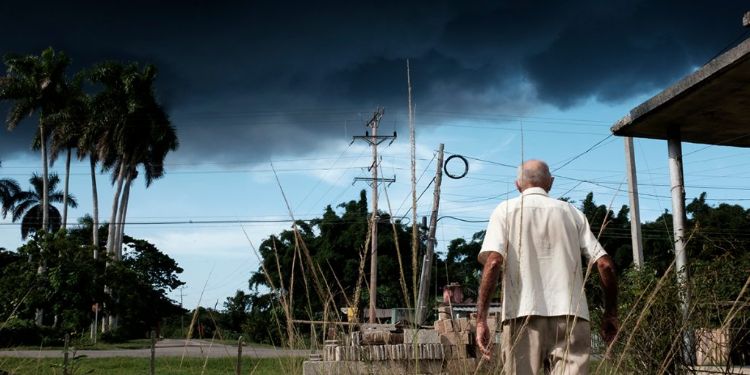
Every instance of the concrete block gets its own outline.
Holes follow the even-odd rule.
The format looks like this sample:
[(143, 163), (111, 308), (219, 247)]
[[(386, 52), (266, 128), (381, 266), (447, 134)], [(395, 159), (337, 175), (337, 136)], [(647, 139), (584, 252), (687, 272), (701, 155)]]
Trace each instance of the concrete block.
[(421, 329), (417, 330), (413, 329), (404, 329), (403, 338), (403, 343), (407, 344), (418, 343), (422, 344), (433, 343), (440, 343), (439, 335), (438, 331), (429, 329)]
[(469, 324), (469, 320), (466, 318), (459, 318), (457, 324), (458, 322), (459, 330), (462, 331), (468, 331), (470, 326)]

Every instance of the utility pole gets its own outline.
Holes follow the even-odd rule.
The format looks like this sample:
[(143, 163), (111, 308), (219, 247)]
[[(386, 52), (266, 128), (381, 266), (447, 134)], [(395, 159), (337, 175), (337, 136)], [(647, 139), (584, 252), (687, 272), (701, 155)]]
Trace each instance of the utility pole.
[(638, 189), (633, 141), (632, 137), (624, 137), (625, 147), (626, 171), (627, 173), (629, 198), (631, 210), (630, 211), (631, 237), (632, 245), (633, 263), (637, 269), (642, 268), (644, 260), (643, 256), (642, 235), (640, 217)]
[[(418, 261), (419, 246), (419, 230), (417, 224), (417, 204), (416, 181), (416, 137), (415, 132), (414, 109), (412, 98), (412, 88), (410, 74), (410, 67), (408, 58), (406, 62), (407, 74), (408, 98), (408, 109), (410, 140), (410, 170), (411, 174), (412, 216), (412, 239), (411, 243), (412, 257), (412, 270), (413, 294), (417, 289), (417, 275), (416, 273)], [(414, 315), (411, 320), (416, 322), (416, 315)], [(418, 296), (414, 295), (414, 305)], [(407, 302), (407, 306), (409, 307), (408, 295), (406, 296)], [(417, 309), (415, 305), (415, 314)]]
[(384, 108), (378, 108), (371, 119), (366, 126), (372, 129), (372, 134), (366, 132), (364, 136), (354, 136), (352, 142), (359, 140), (363, 140), (371, 145), (373, 161), (369, 169), (372, 171), (372, 178), (360, 177), (356, 177), (353, 182), (364, 181), (368, 181), (372, 188), (372, 207), (371, 230), (371, 259), (369, 293), (369, 310), (368, 323), (376, 323), (377, 272), (377, 224), (379, 219), (378, 210), (378, 186), (380, 182), (386, 182), (390, 183), (395, 182), (395, 175), (393, 179), (381, 178), (378, 177), (378, 161), (377, 146), (387, 140), (390, 140), (389, 146), (396, 138), (396, 132), (392, 135), (378, 135), (377, 132), (380, 121), (384, 113)]
[(427, 301), (428, 297), (431, 277), (431, 268), (435, 245), (436, 241), (435, 236), (438, 216), (443, 163), (444, 148), (444, 144), (440, 144), (438, 149), (437, 166), (433, 199), (433, 203), (427, 240), (427, 245), (423, 261), (420, 278), (418, 299), (416, 309), (416, 324), (419, 325), (423, 323), (426, 309), (428, 305)]
[[(180, 292), (180, 310), (184, 309), (183, 308), (183, 294), (184, 286), (180, 286), (179, 288)], [(185, 335), (184, 328), (184, 312), (181, 311), (181, 336), (184, 335)]]

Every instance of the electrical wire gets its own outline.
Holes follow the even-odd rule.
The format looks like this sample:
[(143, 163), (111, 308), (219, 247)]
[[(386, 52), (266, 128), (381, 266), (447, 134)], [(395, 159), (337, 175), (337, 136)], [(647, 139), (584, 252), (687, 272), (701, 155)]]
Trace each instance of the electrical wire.
[(610, 134), (601, 140), (597, 142), (584, 151), (576, 155), (568, 160), (562, 165), (552, 170), (553, 173), (559, 170), (568, 165), (577, 159), (595, 149), (604, 142), (613, 136), (614, 135), (610, 133)]

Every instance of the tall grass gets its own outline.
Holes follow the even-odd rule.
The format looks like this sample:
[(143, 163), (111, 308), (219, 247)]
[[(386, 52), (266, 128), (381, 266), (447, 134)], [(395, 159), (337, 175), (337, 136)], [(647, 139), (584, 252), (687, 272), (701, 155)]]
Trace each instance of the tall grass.
[[(694, 372), (696, 357), (690, 355), (700, 346), (703, 352), (714, 352), (704, 363), (723, 363), (722, 372), (729, 373), (732, 364), (749, 361), (750, 307), (750, 270), (745, 265), (732, 263), (731, 253), (709, 262), (697, 262), (691, 265), (691, 274), (686, 283), (682, 285), (673, 264), (660, 273), (648, 264), (640, 269), (633, 268), (625, 271), (620, 282), (620, 331), (614, 342), (605, 347), (594, 346), (594, 355), (597, 360), (591, 370), (597, 374), (641, 373), (646, 374), (676, 374)], [(335, 284), (326, 280), (320, 265), (314, 262), (305, 243), (294, 226), (297, 265), (305, 276), (301, 282), (309, 283), (308, 293), (323, 300), (323, 322), (315, 319), (316, 315), (309, 308), (305, 317), (294, 316), (290, 298), (281, 298), (277, 301), (285, 315), (277, 318), (276, 328), (286, 327), (286, 334), (278, 333), (287, 340), (283, 347), (315, 349), (322, 348), (324, 339), (335, 339), (342, 343), (346, 342), (351, 326), (341, 320), (337, 310), (335, 294), (343, 294), (349, 306), (359, 306), (361, 289), (366, 282), (364, 267), (369, 250), (369, 230), (360, 252), (359, 280), (353, 296), (346, 296), (336, 276), (336, 271), (329, 266), (335, 279)], [(502, 365), (496, 362), (489, 364), (480, 359), (478, 362), (465, 362), (462, 368), (452, 368), (450, 373), (501, 373)], [(597, 284), (598, 275), (592, 271), (593, 263), (589, 263), (584, 273), (584, 285)], [(403, 264), (399, 263), (401, 270), (398, 281), (404, 296), (404, 305), (409, 306), (410, 297), (406, 291)], [(592, 308), (592, 333), (597, 336), (602, 312)], [(303, 322), (312, 326), (310, 337), (302, 337), (301, 331), (289, 322)], [(291, 285), (295, 280), (272, 280), (264, 268), (268, 284), (274, 290), (276, 285)], [(738, 280), (732, 280), (729, 292), (725, 285), (728, 275), (743, 277), (737, 288)], [(321, 336), (317, 335), (314, 326), (325, 325), (334, 329), (324, 329)], [(606, 217), (598, 236), (603, 232), (607, 222)], [(289, 373), (299, 373), (302, 369), (296, 368)], [(690, 300), (684, 311), (682, 303)], [(419, 372), (416, 362), (411, 368)], [(588, 294), (598, 293), (589, 289)], [(692, 342), (693, 348), (685, 347)]]

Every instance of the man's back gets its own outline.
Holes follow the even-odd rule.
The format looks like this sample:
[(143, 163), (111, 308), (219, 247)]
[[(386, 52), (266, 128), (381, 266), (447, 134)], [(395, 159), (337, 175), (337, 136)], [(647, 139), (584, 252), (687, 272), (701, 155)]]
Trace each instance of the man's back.
[(483, 243), (482, 252), (498, 249), (505, 260), (503, 279), (503, 320), (529, 315), (548, 316), (576, 315), (588, 321), (589, 315), (583, 288), (581, 254), (593, 261), (606, 254), (593, 236), (583, 215), (569, 203), (550, 198), (542, 188), (531, 188), (525, 190), (521, 196), (501, 203), (492, 214), (490, 224)]

